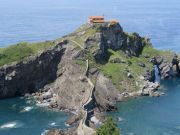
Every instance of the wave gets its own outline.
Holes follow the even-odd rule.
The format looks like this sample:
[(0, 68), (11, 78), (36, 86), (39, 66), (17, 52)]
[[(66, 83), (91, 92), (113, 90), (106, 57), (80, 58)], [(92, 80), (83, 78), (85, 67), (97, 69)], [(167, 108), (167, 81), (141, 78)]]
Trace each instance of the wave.
[(24, 108), (20, 111), (23, 112), (28, 112), (32, 110), (34, 108), (30, 106), (28, 106)]
[(52, 126), (56, 126), (56, 124), (57, 123), (53, 122), (48, 125)]
[(118, 122), (120, 122), (124, 121), (124, 119), (120, 117), (118, 117)]
[(23, 124), (21, 122), (17, 121), (11, 121), (13, 122), (8, 122), (0, 126), (1, 131), (3, 129), (15, 128), (18, 128), (22, 126)]

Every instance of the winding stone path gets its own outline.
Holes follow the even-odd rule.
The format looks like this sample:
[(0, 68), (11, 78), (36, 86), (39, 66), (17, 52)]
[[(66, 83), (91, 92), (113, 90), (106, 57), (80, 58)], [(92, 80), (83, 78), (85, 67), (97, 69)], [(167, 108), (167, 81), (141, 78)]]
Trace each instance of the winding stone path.
[[(79, 126), (78, 125), (78, 129), (77, 131), (78, 135), (93, 135), (95, 134), (95, 130), (91, 128), (86, 125), (86, 122), (88, 118), (88, 108), (86, 109), (85, 107), (89, 105), (87, 104), (90, 104), (92, 100), (93, 92), (95, 87), (94, 85), (88, 77), (89, 76), (85, 76), (87, 77), (88, 82), (90, 85), (91, 86), (90, 93), (88, 97), (86, 102), (82, 104), (82, 111), (84, 115), (83, 119), (81, 120)], [(90, 61), (86, 60), (87, 64), (86, 71), (85, 70), (85, 75), (88, 75), (87, 74), (89, 67), (89, 62)]]

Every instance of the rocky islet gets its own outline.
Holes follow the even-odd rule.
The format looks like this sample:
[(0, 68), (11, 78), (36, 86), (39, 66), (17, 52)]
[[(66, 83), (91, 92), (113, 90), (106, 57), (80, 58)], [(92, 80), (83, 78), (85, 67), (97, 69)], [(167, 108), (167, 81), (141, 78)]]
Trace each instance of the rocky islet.
[[(78, 131), (76, 129), (83, 118), (82, 109), (82, 105), (89, 97), (91, 89), (91, 85), (89, 84), (88, 79), (92, 81), (94, 85), (94, 89), (91, 96), (92, 98), (93, 105), (89, 111), (92, 111), (94, 116), (103, 122), (104, 115), (101, 112), (116, 110), (116, 102), (131, 97), (144, 95), (155, 96), (159, 96), (164, 93), (159, 93), (157, 90), (160, 84), (155, 82), (154, 70), (153, 65), (157, 65), (162, 79), (178, 76), (179, 74), (179, 63), (178, 56), (170, 52), (156, 51), (152, 46), (148, 38), (141, 37), (136, 33), (131, 34), (125, 33), (119, 23), (111, 25), (107, 22), (105, 23), (92, 25), (86, 24), (83, 25), (77, 30), (71, 34), (63, 37), (62, 39), (58, 39), (54, 41), (54, 45), (50, 48), (32, 56), (26, 58), (25, 60), (2, 66), (0, 69), (0, 98), (4, 98), (25, 95), (25, 97), (35, 97), (38, 106), (47, 106), (47, 107), (70, 112), (74, 112), (74, 115), (66, 122), (69, 124), (74, 126), (73, 130), (64, 131), (53, 130), (48, 134), (69, 134), (73, 132), (75, 135)], [(126, 85), (125, 85), (123, 81), (116, 85), (113, 81), (113, 74), (109, 68), (104, 68), (106, 65), (111, 66), (117, 66), (121, 67), (118, 72), (123, 72)], [(88, 121), (85, 123), (91, 127), (95, 127), (93, 122), (91, 120), (92, 116), (89, 115)], [(142, 68), (144, 72), (138, 73), (136, 74), (137, 67)], [(89, 67), (86, 66), (86, 60), (89, 60)], [(130, 85), (131, 87), (126, 87)]]

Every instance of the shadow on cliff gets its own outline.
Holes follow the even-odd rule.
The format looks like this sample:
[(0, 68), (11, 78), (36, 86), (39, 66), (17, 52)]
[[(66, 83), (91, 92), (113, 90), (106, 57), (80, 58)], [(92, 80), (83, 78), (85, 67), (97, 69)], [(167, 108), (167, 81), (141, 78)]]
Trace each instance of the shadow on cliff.
[(18, 96), (24, 95), (26, 93), (30, 93), (38, 91), (38, 90), (43, 88), (46, 84), (48, 84), (52, 82), (57, 78), (57, 74), (58, 64), (59, 64), (64, 53), (65, 49), (61, 46), (56, 45), (55, 47), (49, 50), (43, 51), (40, 55), (36, 56), (31, 56), (25, 61), (19, 62), (19, 63), (1, 67), (0, 70), (0, 98), (4, 98)]

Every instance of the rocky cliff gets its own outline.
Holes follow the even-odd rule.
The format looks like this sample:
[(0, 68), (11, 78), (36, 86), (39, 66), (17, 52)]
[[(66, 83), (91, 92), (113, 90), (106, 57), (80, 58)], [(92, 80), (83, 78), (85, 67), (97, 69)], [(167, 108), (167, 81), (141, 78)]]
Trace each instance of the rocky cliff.
[[(100, 112), (105, 111), (115, 110), (116, 101), (120, 101), (131, 96), (148, 95), (159, 95), (155, 93), (160, 84), (154, 82), (154, 65), (158, 66), (160, 72), (161, 78), (166, 78), (173, 77), (175, 74), (179, 76), (179, 61), (177, 55), (173, 56), (173, 52), (161, 51), (154, 49), (148, 39), (140, 36), (136, 33), (131, 34), (125, 33), (119, 23), (111, 25), (110, 23), (104, 23), (102, 24), (97, 24), (91, 25), (87, 24), (83, 25), (73, 33), (64, 37), (60, 40), (56, 40), (54, 41), (55, 45), (48, 49), (42, 52), (26, 58), (22, 61), (2, 66), (0, 69), (0, 98), (4, 98), (22, 95), (29, 93), (36, 97), (39, 105), (44, 105), (61, 110), (67, 110), (75, 111), (75, 116), (68, 122), (72, 124), (82, 119), (81, 112), (82, 107), (91, 96), (93, 104), (87, 108), (89, 112), (93, 112), (88, 118), (87, 125), (94, 127), (91, 120), (91, 116), (100, 117), (96, 114)], [(90, 85), (89, 80), (93, 82), (94, 86), (93, 93)], [(86, 63), (87, 59), (89, 62), (88, 69)], [(62, 42), (61, 40), (65, 40), (68, 42)]]
[(65, 49), (58, 45), (53, 48), (36, 55), (28, 57), (26, 60), (19, 62), (15, 62), (9, 65), (5, 65), (0, 68), (0, 98), (4, 98), (23, 95), (26, 93), (31, 93), (37, 91), (42, 88), (47, 84), (53, 81), (57, 78), (57, 73), (56, 75), (57, 70), (57, 66), (60, 61)]
[(85, 44), (84, 42), (85, 48), (94, 48), (92, 53), (93, 53), (96, 59), (97, 60), (101, 60), (104, 58), (108, 57), (107, 50), (108, 49), (117, 50), (121, 50), (129, 56), (139, 56), (142, 52), (144, 46), (145, 46), (148, 39), (143, 38), (141, 37), (136, 33), (129, 34), (125, 33), (119, 23), (112, 25), (109, 24), (111, 23), (105, 23), (99, 26), (98, 25), (92, 26), (98, 31), (85, 39)]

